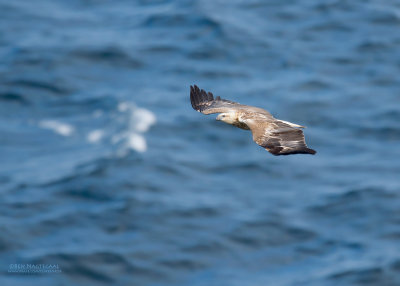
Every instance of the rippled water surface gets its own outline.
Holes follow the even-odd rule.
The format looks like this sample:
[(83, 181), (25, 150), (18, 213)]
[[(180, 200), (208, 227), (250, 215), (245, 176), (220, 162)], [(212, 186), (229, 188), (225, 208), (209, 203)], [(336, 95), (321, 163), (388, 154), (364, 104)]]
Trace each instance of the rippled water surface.
[[(87, 0), (59, 1), (0, 1), (0, 268), (0, 285), (238, 285), (316, 285), (400, 285), (400, 3), (394, 0), (346, 1), (238, 1), (91, 1)], [(250, 133), (216, 121), (192, 110), (189, 100), (189, 84), (195, 84), (224, 98), (269, 109), (276, 117), (307, 126), (305, 132), (308, 145), (318, 151), (317, 155), (273, 156), (253, 143)], [(10, 264), (58, 264), (63, 273), (43, 274), (13, 274), (8, 272)]]

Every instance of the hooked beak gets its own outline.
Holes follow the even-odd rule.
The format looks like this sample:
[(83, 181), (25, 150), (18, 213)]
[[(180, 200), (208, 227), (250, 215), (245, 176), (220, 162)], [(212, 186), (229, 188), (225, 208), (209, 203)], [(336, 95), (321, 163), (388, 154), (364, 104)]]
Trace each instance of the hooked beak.
[(220, 121), (222, 117), (221, 118), (221, 114), (217, 116), (216, 119), (218, 121)]

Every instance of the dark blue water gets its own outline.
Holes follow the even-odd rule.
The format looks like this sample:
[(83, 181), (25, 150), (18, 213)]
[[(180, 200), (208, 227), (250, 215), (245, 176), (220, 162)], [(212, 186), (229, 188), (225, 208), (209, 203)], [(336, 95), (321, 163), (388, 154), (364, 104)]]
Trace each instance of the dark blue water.
[[(400, 285), (400, 3), (394, 0), (314, 1), (214, 1), (113, 1), (65, 0), (12, 1), (0, 0), (0, 285), (251, 285)], [(249, 132), (216, 121), (191, 109), (188, 88), (192, 83), (224, 98), (265, 108), (278, 118), (304, 125), (308, 145), (318, 151), (317, 155), (273, 156), (254, 143)], [(8, 273), (10, 264), (58, 264), (63, 273), (43, 274)]]

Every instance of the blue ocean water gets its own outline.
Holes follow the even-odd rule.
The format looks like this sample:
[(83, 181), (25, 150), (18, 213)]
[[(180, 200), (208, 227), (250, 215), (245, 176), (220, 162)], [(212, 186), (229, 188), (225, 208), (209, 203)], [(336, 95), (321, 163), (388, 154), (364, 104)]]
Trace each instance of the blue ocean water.
[[(240, 1), (116, 1), (64, 0), (0, 1), (0, 285), (191, 285), (195, 286), (230, 285), (312, 285), (400, 285), (400, 2), (393, 0), (264, 1), (258, 0)], [(191, 109), (188, 89), (193, 83), (223, 98), (268, 109), (275, 117), (307, 126), (304, 132), (309, 146), (318, 151), (317, 155), (273, 156), (254, 143), (250, 133), (214, 120), (215, 116), (204, 116)], [(61, 273), (9, 273), (10, 265), (58, 265)]]

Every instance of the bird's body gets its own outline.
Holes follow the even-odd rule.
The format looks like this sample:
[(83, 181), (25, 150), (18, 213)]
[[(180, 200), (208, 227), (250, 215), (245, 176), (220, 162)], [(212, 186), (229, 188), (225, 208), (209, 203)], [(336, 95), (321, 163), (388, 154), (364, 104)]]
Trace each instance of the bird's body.
[(274, 118), (269, 112), (261, 108), (244, 105), (217, 97), (214, 99), (213, 94), (200, 89), (195, 85), (190, 87), (190, 96), (192, 107), (196, 110), (204, 114), (220, 113), (216, 119), (235, 126), (242, 129), (251, 130), (253, 136), (253, 140), (259, 145), (271, 153), (275, 155), (304, 154), (315, 154), (316, 151), (307, 147), (302, 130), (303, 126)]

